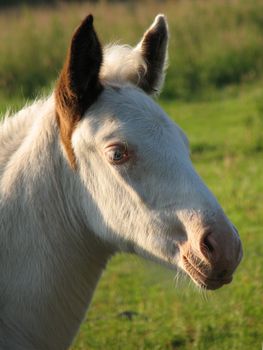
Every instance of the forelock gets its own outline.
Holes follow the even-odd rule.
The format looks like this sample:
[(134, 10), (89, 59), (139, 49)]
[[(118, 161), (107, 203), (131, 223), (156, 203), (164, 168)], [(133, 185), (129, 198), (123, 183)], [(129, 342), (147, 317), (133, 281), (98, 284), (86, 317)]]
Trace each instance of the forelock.
[(104, 81), (111, 83), (124, 84), (128, 82), (131, 82), (138, 86), (141, 77), (146, 74), (147, 67), (145, 62), (142, 57), (141, 53), (137, 50), (127, 45), (110, 44), (104, 48), (104, 58), (103, 63), (100, 74), (100, 78)]

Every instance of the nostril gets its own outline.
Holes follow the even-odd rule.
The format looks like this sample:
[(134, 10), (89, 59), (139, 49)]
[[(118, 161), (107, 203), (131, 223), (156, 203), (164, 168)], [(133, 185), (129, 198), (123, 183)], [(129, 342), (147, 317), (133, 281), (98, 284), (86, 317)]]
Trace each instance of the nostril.
[(211, 238), (211, 232), (207, 233), (203, 239), (203, 240), (202, 244), (205, 249), (210, 253), (213, 253), (214, 251), (214, 249)]
[(211, 263), (216, 261), (218, 257), (217, 246), (217, 244), (214, 238), (214, 235), (212, 231), (206, 231), (203, 235), (200, 245), (200, 250), (204, 257)]

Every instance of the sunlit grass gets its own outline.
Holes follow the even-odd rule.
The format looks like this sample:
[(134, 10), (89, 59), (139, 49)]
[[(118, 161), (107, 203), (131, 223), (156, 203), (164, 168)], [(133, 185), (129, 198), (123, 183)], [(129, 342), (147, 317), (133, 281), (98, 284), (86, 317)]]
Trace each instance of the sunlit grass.
[(191, 1), (141, 2), (136, 6), (130, 3), (126, 6), (119, 4), (109, 5), (105, 3), (60, 5), (53, 8), (22, 8), (0, 14), (0, 114), (8, 108), (16, 111), (29, 99), (50, 88), (57, 76), (73, 29), (87, 13), (93, 12), (98, 32), (104, 43), (121, 39), (121, 42), (134, 44), (159, 11), (168, 14), (171, 29), (170, 66), (167, 76), (167, 84), (160, 103), (170, 116), (184, 129), (190, 140), (194, 165), (206, 183), (216, 195), (226, 212), (239, 230), (244, 245), (244, 258), (231, 284), (217, 291), (203, 295), (184, 277), (184, 282), (173, 273), (134, 257), (126, 255), (117, 256), (112, 260), (100, 282), (88, 315), (71, 350), (112, 350), (157, 349), (240, 350), (260, 349), (263, 338), (263, 234), (263, 93), (261, 80), (263, 43), (263, 2), (259, 0), (251, 1)]
[(122, 3), (114, 2), (110, 4), (104, 1), (96, 3), (79, 3), (61, 4), (51, 7), (21, 7), (7, 11), (2, 10), (0, 14), (0, 94), (6, 97), (17, 95), (31, 98), (35, 96), (40, 88), (55, 80), (61, 67), (70, 38), (74, 29), (88, 13), (93, 13), (95, 17), (95, 25), (103, 43), (116, 40), (125, 43), (136, 44), (143, 32), (151, 23), (156, 14), (161, 12), (167, 15), (171, 32), (170, 41), (170, 64), (167, 76), (167, 82), (163, 96), (169, 98), (193, 99), (202, 96), (206, 96), (223, 87), (244, 82), (256, 80), (262, 74), (263, 66), (263, 0), (248, 1), (238, 0), (198, 0), (157, 2), (149, 1), (133, 1)]

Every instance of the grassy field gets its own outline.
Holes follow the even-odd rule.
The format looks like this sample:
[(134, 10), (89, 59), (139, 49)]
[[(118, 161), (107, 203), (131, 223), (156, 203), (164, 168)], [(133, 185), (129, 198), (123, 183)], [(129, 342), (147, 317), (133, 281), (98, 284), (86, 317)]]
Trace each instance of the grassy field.
[(166, 99), (172, 98), (191, 99), (209, 95), (215, 90), (224, 88), (226, 86), (254, 81), (263, 75), (263, 0), (248, 1), (242, 0), (219, 0), (149, 1), (145, 1), (131, 1), (125, 6), (117, 2), (108, 5), (106, 1), (101, 1), (96, 4), (84, 3), (78, 4), (74, 3), (66, 5), (62, 3), (53, 7), (23, 7), (0, 11), (0, 97), (9, 98), (16, 95), (32, 98), (41, 87), (48, 85), (56, 78), (73, 30), (86, 15), (91, 12), (95, 17), (95, 25), (103, 43), (119, 40), (123, 43), (136, 44), (143, 32), (150, 24), (157, 13), (165, 13), (168, 17), (171, 32), (170, 49), (170, 64), (167, 76), (167, 81), (163, 94)]
[(4, 10), (0, 14), (0, 111), (5, 111), (7, 107), (17, 109), (27, 99), (48, 88), (57, 75), (64, 56), (66, 43), (74, 26), (89, 11), (96, 15), (96, 24), (104, 42), (122, 38), (122, 42), (129, 41), (133, 44), (157, 12), (168, 13), (171, 29), (170, 68), (167, 75), (167, 85), (160, 102), (169, 115), (185, 130), (191, 142), (193, 162), (206, 183), (216, 195), (230, 218), (238, 228), (243, 242), (244, 258), (231, 284), (215, 292), (201, 294), (187, 281), (177, 286), (174, 274), (133, 256), (124, 255), (116, 256), (110, 263), (100, 282), (88, 315), (71, 350), (142, 350), (146, 349), (189, 350), (260, 350), (263, 342), (263, 103), (263, 1), (185, 1), (158, 3), (146, 2), (137, 6), (130, 4), (126, 6), (118, 4), (110, 6), (104, 3), (96, 5), (61, 5), (54, 8)]

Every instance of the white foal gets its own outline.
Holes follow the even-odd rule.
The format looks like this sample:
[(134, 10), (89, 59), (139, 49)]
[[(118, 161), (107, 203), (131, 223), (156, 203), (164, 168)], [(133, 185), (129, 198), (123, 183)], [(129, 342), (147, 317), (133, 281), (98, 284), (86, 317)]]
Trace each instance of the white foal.
[(157, 94), (162, 85), (167, 53), (168, 31), (165, 16), (159, 15), (136, 47), (120, 46), (107, 47), (103, 52), (94, 29), (92, 16), (88, 16), (74, 34), (65, 63), (54, 92), (49, 99), (37, 102), (4, 121), (0, 128), (0, 350), (66, 350), (74, 338), (90, 302), (98, 280), (107, 262), (114, 253), (122, 251), (134, 253), (161, 263), (173, 269), (180, 268), (186, 272), (198, 286), (208, 289), (216, 289), (231, 281), (233, 273), (241, 259), (242, 249), (238, 233), (225, 215), (219, 204), (195, 172), (190, 159), (187, 138), (181, 130), (148, 95)]

